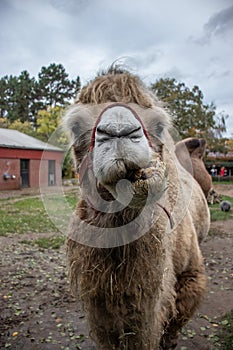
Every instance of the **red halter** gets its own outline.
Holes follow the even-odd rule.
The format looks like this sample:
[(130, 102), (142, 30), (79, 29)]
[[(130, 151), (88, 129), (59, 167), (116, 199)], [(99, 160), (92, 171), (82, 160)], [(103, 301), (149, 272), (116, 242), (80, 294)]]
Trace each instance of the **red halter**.
[(140, 123), (143, 129), (143, 131), (148, 141), (150, 147), (152, 148), (152, 144), (148, 133), (141, 119), (136, 112), (131, 107), (126, 104), (120, 102), (116, 102), (109, 105), (105, 108), (102, 111), (98, 117), (95, 123), (94, 127), (92, 131), (91, 139), (89, 148), (89, 152), (93, 150), (95, 142), (95, 135), (96, 129), (98, 125), (103, 114), (104, 113), (109, 109), (113, 108), (114, 107), (122, 107), (126, 108), (132, 112), (135, 117)]

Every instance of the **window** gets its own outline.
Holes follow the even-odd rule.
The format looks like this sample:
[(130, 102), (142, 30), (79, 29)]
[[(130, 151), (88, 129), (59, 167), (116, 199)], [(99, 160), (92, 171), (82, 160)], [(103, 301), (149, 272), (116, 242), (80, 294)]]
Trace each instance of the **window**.
[(24, 187), (29, 187), (29, 160), (27, 159), (21, 159), (20, 162), (20, 169), (21, 183), (21, 187), (26, 188)]
[(56, 184), (55, 171), (55, 160), (49, 160), (48, 163), (48, 185), (50, 186), (54, 186)]

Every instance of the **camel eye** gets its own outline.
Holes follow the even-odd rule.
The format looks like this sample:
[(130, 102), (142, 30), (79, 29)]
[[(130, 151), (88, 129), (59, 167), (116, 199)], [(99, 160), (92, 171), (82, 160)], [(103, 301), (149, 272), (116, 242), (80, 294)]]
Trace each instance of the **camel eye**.
[(111, 136), (110, 132), (101, 128), (102, 127), (97, 127), (97, 133), (98, 135), (102, 135), (105, 136), (103, 135)]
[(112, 139), (112, 135), (109, 132), (98, 127), (96, 131), (96, 141), (100, 143), (101, 144)]
[(112, 134), (112, 133), (110, 128), (107, 128), (102, 125), (99, 125), (96, 130), (96, 137), (98, 138), (107, 137), (105, 138), (110, 138), (115, 135)]

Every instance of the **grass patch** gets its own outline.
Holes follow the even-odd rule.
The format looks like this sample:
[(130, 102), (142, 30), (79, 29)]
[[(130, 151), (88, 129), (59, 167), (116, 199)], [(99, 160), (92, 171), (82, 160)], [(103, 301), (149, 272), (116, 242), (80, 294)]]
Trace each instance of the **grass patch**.
[(35, 243), (37, 245), (41, 248), (47, 249), (51, 248), (52, 249), (59, 249), (65, 242), (65, 236), (55, 236), (57, 237), (53, 237), (45, 238), (47, 237), (41, 238), (36, 240)]
[(16, 233), (41, 232), (45, 232), (56, 231), (56, 228), (50, 220), (43, 206), (42, 202), (40, 198), (28, 198), (26, 199), (18, 200), (12, 203), (8, 201), (5, 202), (1, 202), (0, 217), (1, 217), (0, 226), (0, 235), (6, 235), (10, 233)]
[(233, 311), (231, 311), (224, 316), (220, 324), (221, 324), (221, 329), (218, 335), (222, 345), (222, 350), (232, 350), (233, 348), (233, 331), (232, 333), (233, 327)]
[[(232, 208), (229, 212), (225, 212), (221, 211), (219, 203), (217, 203), (213, 205), (209, 205), (210, 211), (211, 221), (225, 220), (232, 219), (233, 219), (233, 217)], [(222, 200), (226, 200), (230, 202), (233, 208), (233, 197), (223, 196)]]
[(67, 192), (65, 195), (66, 199), (68, 203), (72, 209), (75, 209), (76, 206), (78, 201), (77, 192), (78, 191), (73, 191), (71, 192)]
[[(0, 236), (6, 236), (11, 233), (16, 233), (20, 234), (32, 232), (33, 233), (41, 232), (45, 233), (50, 232), (59, 232), (58, 225), (53, 223), (45, 208), (41, 197), (35, 197), (27, 198), (23, 197), (23, 198), (12, 199), (11, 202), (9, 199), (1, 200), (0, 217)], [(60, 199), (60, 201), (66, 202), (70, 208), (70, 213), (74, 208), (78, 200), (76, 193), (70, 192), (65, 194), (65, 198)], [(69, 222), (69, 218), (66, 213), (63, 213), (63, 208), (61, 204), (60, 207), (56, 212), (56, 207), (54, 209), (55, 214), (60, 221), (64, 222), (64, 227), (67, 227), (67, 222)], [(59, 200), (58, 198), (57, 204), (59, 204)], [(56, 205), (56, 200), (53, 201)]]
[(65, 236), (55, 236), (51, 237), (45, 237), (39, 238), (35, 240), (23, 240), (19, 242), (21, 243), (29, 245), (36, 245), (41, 248), (46, 249), (58, 249), (63, 245), (64, 245), (66, 238)]
[(56, 236), (58, 237), (53, 237), (45, 238), (47, 237), (41, 238), (36, 240), (35, 243), (37, 245), (41, 248), (47, 249), (51, 248), (52, 249), (59, 249), (65, 242), (65, 236)]
[(220, 179), (220, 180), (212, 178), (213, 184), (219, 184), (219, 185), (223, 184), (224, 186), (224, 184), (228, 185), (232, 185), (233, 183), (233, 181), (232, 180), (228, 180)]

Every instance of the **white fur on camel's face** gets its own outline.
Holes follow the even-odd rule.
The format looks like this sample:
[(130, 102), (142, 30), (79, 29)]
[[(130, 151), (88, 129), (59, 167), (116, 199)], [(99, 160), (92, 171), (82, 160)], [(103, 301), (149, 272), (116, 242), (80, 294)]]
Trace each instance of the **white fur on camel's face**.
[(93, 166), (95, 175), (98, 181), (103, 185), (114, 185), (120, 180), (129, 177), (131, 172), (147, 166), (151, 159), (152, 153), (148, 140), (144, 133), (142, 125), (136, 118), (131, 110), (123, 106), (115, 106), (107, 109), (102, 115), (100, 121), (97, 126), (95, 136), (95, 144), (93, 156)]

